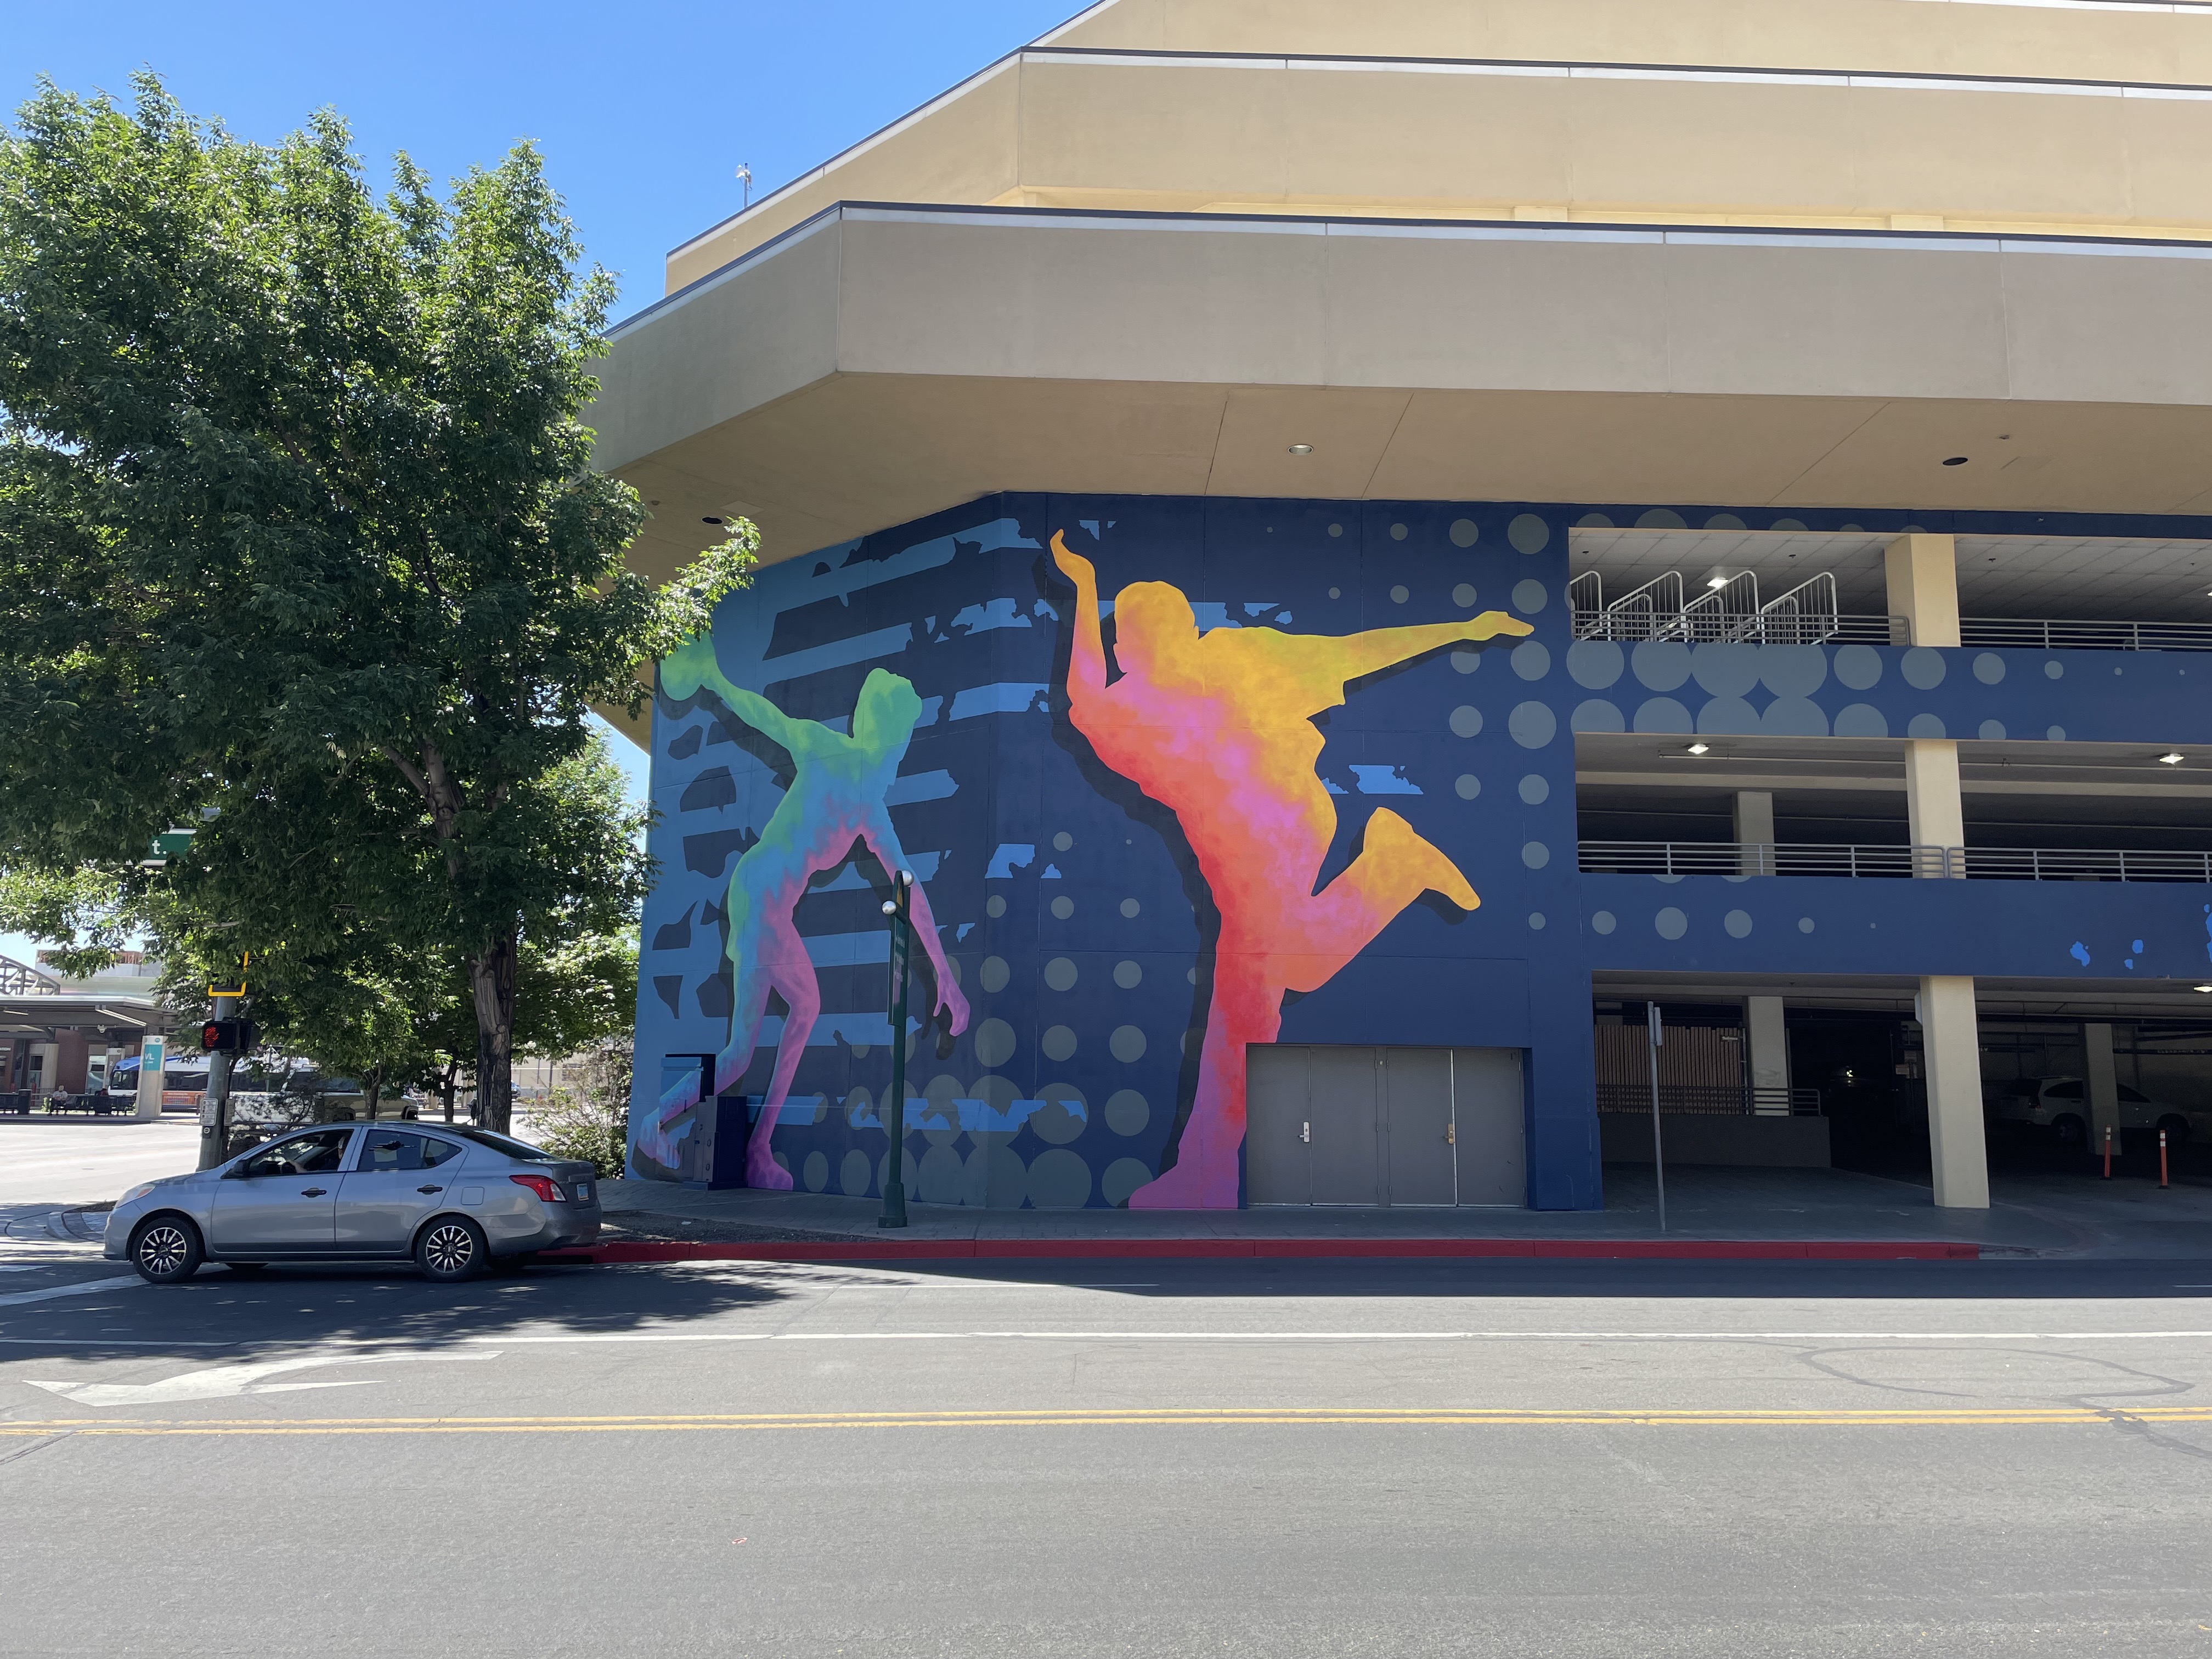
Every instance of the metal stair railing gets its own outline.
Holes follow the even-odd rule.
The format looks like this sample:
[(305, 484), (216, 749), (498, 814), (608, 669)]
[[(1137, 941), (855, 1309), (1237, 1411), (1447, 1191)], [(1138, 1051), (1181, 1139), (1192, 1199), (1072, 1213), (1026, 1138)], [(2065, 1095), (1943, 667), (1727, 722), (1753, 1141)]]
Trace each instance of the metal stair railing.
[(2212, 885), (2212, 852), (2118, 849), (2062, 849), (1942, 847), (1934, 845), (1626, 842), (1587, 840), (1578, 843), (1578, 866), (1583, 873), (1657, 876), (1813, 877), (1859, 878), (1953, 878), (2049, 881), (2159, 882)]
[(1681, 608), (1681, 637), (1694, 642), (1726, 642), (1741, 638), (1745, 629), (1755, 621), (1760, 610), (1756, 574), (1747, 570), (1718, 580), (1719, 586), (1708, 586), (1705, 591)]

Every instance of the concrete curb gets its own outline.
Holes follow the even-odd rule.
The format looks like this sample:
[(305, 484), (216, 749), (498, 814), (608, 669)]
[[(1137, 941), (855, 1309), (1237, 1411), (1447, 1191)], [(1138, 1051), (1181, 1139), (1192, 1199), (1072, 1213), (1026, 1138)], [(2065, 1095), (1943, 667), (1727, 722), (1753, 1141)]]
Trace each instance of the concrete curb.
[(1978, 1260), (1983, 1251), (1978, 1244), (1942, 1242), (1480, 1239), (1129, 1238), (1066, 1240), (967, 1239), (808, 1243), (617, 1241), (582, 1251), (548, 1252), (539, 1260), (595, 1265), (708, 1261), (835, 1262), (964, 1260), (1173, 1259), (1395, 1259), (1478, 1258), (1886, 1261), (1890, 1260)]

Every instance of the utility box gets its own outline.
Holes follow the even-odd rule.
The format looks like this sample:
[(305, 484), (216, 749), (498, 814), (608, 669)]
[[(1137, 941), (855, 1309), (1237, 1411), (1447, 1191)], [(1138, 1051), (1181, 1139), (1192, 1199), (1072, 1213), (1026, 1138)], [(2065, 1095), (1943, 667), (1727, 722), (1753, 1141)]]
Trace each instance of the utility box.
[(679, 1143), (679, 1178), (685, 1186), (709, 1191), (744, 1187), (744, 1158), (751, 1126), (751, 1097), (741, 1094), (724, 1094), (694, 1108), (692, 1131)]

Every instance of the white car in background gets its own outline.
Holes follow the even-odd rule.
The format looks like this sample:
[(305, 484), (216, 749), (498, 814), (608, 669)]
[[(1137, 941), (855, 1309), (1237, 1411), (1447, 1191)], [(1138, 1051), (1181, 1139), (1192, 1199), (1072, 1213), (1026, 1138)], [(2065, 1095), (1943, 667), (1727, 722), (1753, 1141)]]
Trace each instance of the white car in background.
[[(2096, 1151), (2090, 1146), (2092, 1117), (2086, 1080), (2079, 1077), (2063, 1076), (2043, 1079), (2019, 1079), (1985, 1085), (1985, 1117), (1993, 1124), (2045, 1130), (2063, 1146)], [(2166, 1130), (2169, 1147), (2178, 1147), (2197, 1139), (2212, 1139), (2212, 1113), (2193, 1110), (2151, 1097), (2127, 1085), (2117, 1085), (2118, 1125), (2122, 1133)]]

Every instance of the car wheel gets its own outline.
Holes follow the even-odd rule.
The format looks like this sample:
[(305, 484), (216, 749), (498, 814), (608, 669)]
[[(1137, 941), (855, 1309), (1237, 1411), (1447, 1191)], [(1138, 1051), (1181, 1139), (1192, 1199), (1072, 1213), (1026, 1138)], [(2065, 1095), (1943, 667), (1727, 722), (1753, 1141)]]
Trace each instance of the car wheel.
[(135, 1270), (149, 1284), (162, 1285), (177, 1283), (191, 1277), (205, 1260), (203, 1245), (196, 1226), (184, 1217), (166, 1215), (149, 1218), (136, 1230), (130, 1245), (130, 1257)]
[(2177, 1148), (2187, 1142), (2191, 1133), (2191, 1127), (2187, 1120), (2177, 1115), (2168, 1115), (2159, 1119), (2157, 1128), (2166, 1134), (2169, 1149)]
[(430, 1223), (417, 1238), (415, 1252), (416, 1262), (426, 1277), (437, 1281), (453, 1282), (475, 1278), (488, 1268), (489, 1255), (488, 1243), (481, 1227), (465, 1218), (447, 1217)]
[(2056, 1118), (2051, 1124), (2052, 1135), (2062, 1147), (2075, 1149), (2084, 1146), (2087, 1140), (2087, 1124), (2077, 1115), (2068, 1114)]

